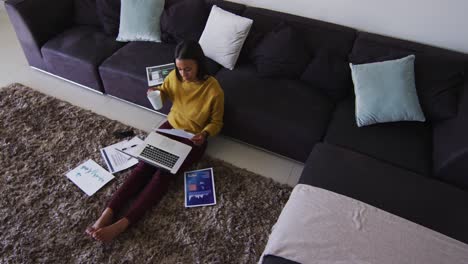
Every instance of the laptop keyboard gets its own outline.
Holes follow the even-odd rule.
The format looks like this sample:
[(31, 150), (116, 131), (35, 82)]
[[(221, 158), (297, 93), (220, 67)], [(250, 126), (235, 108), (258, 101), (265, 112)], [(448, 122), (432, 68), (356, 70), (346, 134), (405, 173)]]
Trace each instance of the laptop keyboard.
[(176, 162), (178, 161), (179, 157), (173, 154), (160, 149), (150, 145), (147, 145), (143, 150), (140, 155), (150, 160), (168, 167), (172, 169)]

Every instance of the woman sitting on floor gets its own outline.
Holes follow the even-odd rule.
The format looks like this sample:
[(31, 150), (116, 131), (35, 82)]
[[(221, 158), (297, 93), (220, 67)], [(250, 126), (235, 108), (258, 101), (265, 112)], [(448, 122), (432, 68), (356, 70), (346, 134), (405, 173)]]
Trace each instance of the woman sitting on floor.
[[(148, 92), (156, 89), (161, 91), (163, 101), (168, 99), (172, 101), (173, 105), (168, 116), (168, 120), (159, 127), (167, 129), (174, 128), (185, 130), (196, 134), (190, 140), (182, 138), (168, 136), (193, 147), (191, 151), (179, 170), (181, 172), (200, 159), (206, 149), (208, 136), (213, 136), (220, 132), (223, 125), (224, 103), (224, 93), (215, 77), (209, 75), (205, 64), (206, 58), (199, 44), (194, 41), (183, 41), (176, 46), (175, 53), (175, 61), (176, 69), (169, 74), (161, 86), (149, 89)], [(144, 213), (159, 201), (168, 189), (169, 184), (176, 176), (141, 161), (128, 177), (125, 182), (112, 197), (109, 203), (101, 215), (94, 224), (86, 229), (86, 233), (95, 239), (101, 241), (110, 241), (140, 219)], [(133, 197), (137, 198), (121, 219), (115, 221), (114, 216), (119, 213), (126, 203)]]

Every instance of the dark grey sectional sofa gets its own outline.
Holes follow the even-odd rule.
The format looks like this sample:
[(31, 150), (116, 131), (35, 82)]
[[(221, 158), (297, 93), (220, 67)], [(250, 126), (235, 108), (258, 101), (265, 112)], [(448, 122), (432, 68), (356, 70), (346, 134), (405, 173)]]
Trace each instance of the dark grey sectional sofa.
[[(218, 79), (225, 92), (225, 123), (222, 134), (305, 163), (305, 168), (299, 182), (327, 189), (362, 201), (430, 228), (468, 244), (468, 136), (468, 85), (466, 73), (468, 66), (468, 55), (421, 44), (358, 31), (351, 28), (315, 20), (229, 2), (206, 0), (206, 11), (199, 17), (206, 17), (211, 5), (215, 4), (228, 11), (252, 19), (254, 22), (235, 69), (229, 71), (210, 59), (208, 63), (210, 72)], [(145, 67), (172, 62), (175, 40), (181, 37), (162, 30), (166, 43), (135, 42), (123, 43), (115, 41), (119, 4), (118, 0), (81, 1), (89, 5), (81, 5), (72, 0), (7, 0), (5, 5), (29, 64), (33, 67), (54, 74), (105, 94), (119, 98), (144, 107), (151, 108), (146, 96), (147, 85)], [(356, 127), (353, 86), (348, 63), (372, 62), (409, 55), (416, 54), (415, 73), (419, 99), (427, 118), (426, 122), (394, 122), (361, 127)], [(303, 46), (306, 60), (301, 70), (270, 75), (260, 71), (259, 62), (265, 63), (259, 43), (281, 23), (285, 23), (296, 31)], [(288, 262), (272, 256), (266, 256), (268, 263), (283, 263)], [(166, 9), (172, 8), (183, 0), (174, 0), (166, 2)], [(171, 105), (167, 105), (160, 111), (167, 114)], [(297, 67), (293, 60), (290, 67)]]

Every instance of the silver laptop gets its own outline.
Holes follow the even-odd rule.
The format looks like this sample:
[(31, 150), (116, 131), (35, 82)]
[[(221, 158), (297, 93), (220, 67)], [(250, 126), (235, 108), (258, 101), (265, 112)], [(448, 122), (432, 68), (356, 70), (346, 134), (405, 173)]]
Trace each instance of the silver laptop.
[(193, 147), (190, 146), (154, 132), (151, 132), (146, 138), (143, 143), (130, 150), (117, 150), (137, 159), (158, 167), (168, 170), (173, 174), (176, 174)]

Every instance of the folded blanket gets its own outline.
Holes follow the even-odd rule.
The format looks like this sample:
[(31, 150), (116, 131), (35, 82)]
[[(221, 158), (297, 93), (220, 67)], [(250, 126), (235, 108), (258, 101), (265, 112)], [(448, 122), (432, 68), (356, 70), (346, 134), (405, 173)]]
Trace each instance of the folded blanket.
[(389, 263), (408, 264), (421, 263), (430, 264), (434, 263), (461, 264), (468, 264), (468, 245), (422, 226), (357, 200), (322, 189), (307, 185), (299, 184), (294, 189), (277, 222), (274, 226), (268, 242), (259, 263), (263, 262), (263, 256), (274, 255), (304, 264), (309, 263)]

